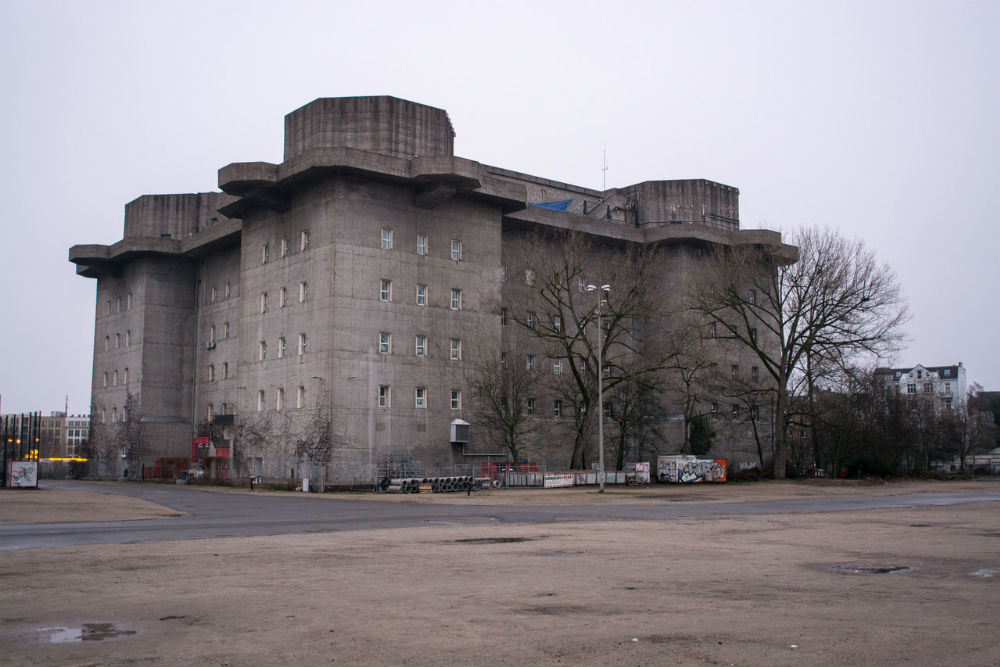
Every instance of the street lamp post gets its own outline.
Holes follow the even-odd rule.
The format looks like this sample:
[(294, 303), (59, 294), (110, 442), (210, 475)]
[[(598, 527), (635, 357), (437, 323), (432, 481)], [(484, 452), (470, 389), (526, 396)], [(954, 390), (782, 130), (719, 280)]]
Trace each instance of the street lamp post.
[(605, 487), (604, 443), (603, 422), (603, 383), (602, 336), (601, 308), (602, 297), (608, 293), (611, 286), (606, 284), (599, 287), (592, 285), (587, 285), (586, 289), (588, 292), (597, 291), (597, 354), (598, 366), (597, 370), (598, 388), (599, 447), (599, 493), (604, 493)]

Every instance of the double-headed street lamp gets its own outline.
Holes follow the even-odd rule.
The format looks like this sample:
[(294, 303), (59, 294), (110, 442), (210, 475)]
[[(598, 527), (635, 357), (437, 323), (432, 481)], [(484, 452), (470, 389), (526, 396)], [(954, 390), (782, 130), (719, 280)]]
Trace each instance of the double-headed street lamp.
[(587, 292), (597, 292), (597, 354), (598, 366), (597, 370), (598, 388), (599, 447), (599, 493), (604, 493), (605, 485), (604, 444), (603, 425), (603, 382), (602, 337), (601, 307), (602, 297), (610, 291), (610, 285), (606, 284), (599, 287), (591, 284), (586, 287)]

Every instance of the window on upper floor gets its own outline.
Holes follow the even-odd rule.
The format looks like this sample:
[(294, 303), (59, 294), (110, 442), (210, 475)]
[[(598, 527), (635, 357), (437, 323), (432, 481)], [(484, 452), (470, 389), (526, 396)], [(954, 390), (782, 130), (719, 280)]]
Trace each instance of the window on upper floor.
[(300, 333), (298, 337), (298, 350), (297, 354), (300, 356), (304, 355), (306, 351), (307, 338), (305, 333)]
[(378, 349), (379, 353), (386, 354), (391, 353), (391, 333), (387, 332), (379, 332)]
[(232, 293), (232, 289), (231, 282), (227, 279), (224, 286), (224, 296), (227, 300), (231, 297)]
[(526, 357), (525, 367), (527, 371), (533, 371), (534, 365), (534, 356), (529, 354)]
[(561, 374), (561, 359), (553, 359), (553, 374)]
[(211, 381), (215, 381), (215, 367), (213, 364), (209, 364), (208, 369), (208, 381), (213, 382)]
[(391, 301), (391, 281), (386, 279), (381, 279), (380, 282), (379, 293), (379, 297), (381, 301), (387, 302)]
[(453, 288), (451, 289), (450, 306), (451, 310), (460, 310), (462, 305), (461, 294), (462, 296), (461, 290)]
[(263, 243), (261, 251), (261, 263), (266, 264), (269, 260), (269, 243)]
[(303, 230), (300, 234), (300, 251), (304, 251), (309, 248), (310, 238), (308, 230)]
[(288, 254), (289, 245), (287, 238), (282, 238), (280, 241), (280, 257), (285, 258)]
[(535, 407), (535, 399), (527, 399), (526, 404), (526, 415), (533, 415)]
[(276, 411), (282, 411), (285, 406), (285, 399), (284, 388), (278, 388), (276, 391)]
[(308, 286), (307, 282), (303, 281), (299, 283), (299, 302), (302, 303), (306, 301), (308, 294)]
[(210, 303), (214, 303), (216, 301), (217, 293), (216, 289), (213, 285), (210, 289), (209, 299)]
[(416, 251), (418, 255), (423, 256), (428, 254), (428, 237), (422, 234), (418, 234), (416, 238)]
[(257, 403), (257, 411), (259, 412), (263, 411), (265, 402), (265, 393), (263, 389), (258, 390)]
[(426, 388), (422, 387), (416, 387), (415, 390), (415, 408), (426, 408)]
[(299, 410), (305, 407), (305, 387), (300, 385), (297, 389), (296, 400), (296, 406)]
[(753, 366), (751, 370), (751, 378), (753, 383), (759, 383), (759, 367)]
[(278, 358), (284, 358), (286, 355), (286, 341), (284, 337), (278, 337)]
[(262, 314), (267, 311), (267, 292), (261, 292), (260, 295), (259, 312)]
[(392, 240), (393, 230), (389, 228), (382, 228), (381, 231), (380, 244), (381, 242), (381, 249), (386, 250), (392, 250)]
[(258, 349), (258, 356), (260, 362), (266, 359), (266, 341), (260, 339)]
[(461, 391), (457, 389), (452, 389), (450, 393), (450, 405), (451, 409), (456, 410), (461, 409)]
[(378, 403), (378, 407), (387, 408), (391, 405), (391, 385), (380, 385), (378, 389), (378, 394), (377, 399)]
[(451, 259), (455, 261), (460, 261), (462, 258), (462, 243), (460, 240), (456, 240), (452, 239), (451, 242)]
[(223, 362), (222, 367), (222, 379), (224, 380), (229, 378), (229, 367), (228, 362)]
[(460, 339), (451, 339), (450, 344), (450, 360), (460, 360), (462, 356), (462, 345)]
[(558, 399), (553, 401), (553, 417), (560, 417), (562, 412), (562, 400)]
[(287, 295), (287, 290), (284, 286), (279, 289), (279, 307), (283, 309), (286, 305)]
[(426, 306), (427, 300), (427, 286), (419, 283), (416, 287), (415, 301), (416, 305), (421, 306)]
[(426, 356), (427, 339), (426, 336), (418, 335), (415, 338), (415, 356), (422, 357)]

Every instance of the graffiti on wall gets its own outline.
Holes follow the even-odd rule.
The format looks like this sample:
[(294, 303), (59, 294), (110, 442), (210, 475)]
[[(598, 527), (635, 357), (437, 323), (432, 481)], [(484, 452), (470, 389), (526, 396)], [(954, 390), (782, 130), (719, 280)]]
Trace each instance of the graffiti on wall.
[(722, 482), (726, 481), (727, 459), (709, 459), (686, 455), (658, 457), (658, 477), (661, 482), (668, 483), (683, 483)]

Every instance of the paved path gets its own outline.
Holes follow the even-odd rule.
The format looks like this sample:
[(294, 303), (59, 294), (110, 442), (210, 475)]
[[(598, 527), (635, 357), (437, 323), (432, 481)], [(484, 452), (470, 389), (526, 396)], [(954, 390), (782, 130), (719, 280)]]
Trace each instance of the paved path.
[(914, 493), (884, 496), (790, 498), (758, 501), (700, 503), (696, 502), (617, 505), (543, 506), (477, 506), (474, 496), (464, 504), (434, 505), (412, 502), (375, 503), (368, 500), (311, 495), (287, 496), (221, 493), (185, 486), (124, 484), (116, 485), (95, 485), (88, 482), (43, 480), (42, 487), (85, 490), (128, 495), (184, 512), (188, 516), (130, 521), (0, 526), (0, 550), (46, 547), (253, 536), (413, 527), (427, 524), (478, 525), (493, 523), (540, 523), (560, 521), (655, 520), (684, 517), (754, 514), (809, 513), (946, 505), (971, 502), (1000, 501), (1000, 492)]

